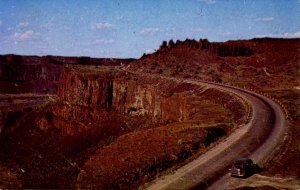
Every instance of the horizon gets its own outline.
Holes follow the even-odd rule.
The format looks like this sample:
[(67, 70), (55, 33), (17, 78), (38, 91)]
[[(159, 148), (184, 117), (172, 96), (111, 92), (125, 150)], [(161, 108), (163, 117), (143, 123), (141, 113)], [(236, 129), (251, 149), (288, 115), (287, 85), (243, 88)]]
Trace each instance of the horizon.
[(129, 1), (106, 0), (98, 1), (61, 1), (57, 0), (41, 2), (37, 0), (27, 1), (10, 1), (0, 0), (0, 54), (11, 54), (44, 56), (48, 55), (78, 57), (85, 56), (97, 58), (140, 58), (144, 53), (148, 54), (156, 51), (163, 41), (193, 39), (207, 39), (211, 42), (222, 42), (230, 40), (243, 40), (266, 37), (273, 38), (300, 38), (300, 0), (276, 1), (267, 0), (263, 1), (253, 1), (247, 0), (241, 1), (227, 0), (191, 0), (139, 1), (135, 0)]
[[(15, 53), (1, 54), (0, 52), (0, 56), (6, 56), (10, 55), (14, 56), (31, 57), (49, 57), (47, 56), (54, 57), (67, 57), (74, 58), (87, 57), (93, 59), (128, 59), (137, 60), (144, 56), (145, 55), (149, 55), (157, 52), (158, 49), (159, 51), (159, 46), (155, 52), (148, 53), (144, 53), (139, 57), (135, 58), (129, 57), (123, 57), (125, 58), (119, 57), (99, 57), (85, 56), (75, 55), (71, 56), (61, 55), (56, 55), (50, 54), (44, 55), (26, 54), (13, 54)], [(266, 37), (259, 37), (255, 38), (247, 39), (227, 40), (223, 42), (218, 42), (210, 41), (207, 39), (210, 43), (225, 43), (231, 41), (249, 41), (257, 39), (262, 39), (281, 40), (300, 40), (300, 37), (290, 38), (284, 38)], [(182, 42), (186, 40), (194, 40), (198, 42), (202, 39), (186, 39), (184, 40), (179, 40)], [(173, 39), (169, 39), (171, 40), (163, 40), (166, 41), (168, 43)], [(177, 41), (173, 42), (176, 43), (176, 42)], [(162, 42), (163, 44), (163, 41)]]

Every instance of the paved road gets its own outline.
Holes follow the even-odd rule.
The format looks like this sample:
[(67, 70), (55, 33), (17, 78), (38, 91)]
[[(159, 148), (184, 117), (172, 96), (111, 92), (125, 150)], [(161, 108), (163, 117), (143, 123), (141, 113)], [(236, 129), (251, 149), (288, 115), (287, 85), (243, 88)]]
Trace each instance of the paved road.
[(262, 166), (272, 157), (277, 145), (284, 133), (286, 124), (284, 115), (279, 105), (267, 98), (249, 91), (229, 86), (200, 81), (184, 80), (186, 82), (201, 85), (199, 86), (207, 85), (234, 93), (248, 101), (252, 108), (252, 116), (248, 124), (240, 127), (226, 139), (209, 151), (193, 161), (179, 169), (173, 174), (162, 177), (152, 182), (146, 189), (152, 190), (165, 189), (217, 189), (225, 189), (230, 187), (230, 178), (228, 175), (228, 169), (234, 160), (238, 157), (250, 157), (257, 163)]

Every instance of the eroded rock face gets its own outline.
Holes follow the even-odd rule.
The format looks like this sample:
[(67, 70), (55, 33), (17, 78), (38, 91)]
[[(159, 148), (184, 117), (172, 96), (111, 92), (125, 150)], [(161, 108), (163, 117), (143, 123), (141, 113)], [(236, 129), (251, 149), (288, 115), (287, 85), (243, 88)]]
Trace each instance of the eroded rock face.
[(131, 76), (130, 74), (122, 73), (122, 78), (102, 75), (84, 76), (69, 71), (65, 71), (62, 78), (64, 85), (61, 85), (58, 95), (65, 101), (73, 105), (76, 105), (92, 107), (97, 107), (103, 109), (114, 110), (123, 114), (128, 114), (132, 116), (143, 115), (149, 115), (152, 119), (153, 122), (164, 123), (173, 121), (182, 121), (188, 119), (190, 111), (185, 108), (186, 104), (186, 98), (181, 94), (175, 90), (172, 94), (164, 93), (162, 88), (170, 88), (173, 82), (169, 81), (163, 82), (149, 78), (141, 79), (134, 79), (135, 76)]
[(136, 76), (132, 74), (121, 71), (113, 77), (103, 73), (88, 75), (83, 75), (66, 69), (62, 77), (62, 84), (59, 90), (58, 96), (64, 101), (72, 105), (118, 111), (116, 112), (133, 116), (141, 116), (146, 115), (150, 117), (153, 123), (163, 123), (182, 122), (191, 120), (196, 113), (202, 108), (197, 108), (197, 102), (205, 99), (216, 103), (232, 112), (236, 123), (243, 123), (246, 118), (247, 107), (243, 101), (234, 95), (215, 89), (204, 86), (200, 86), (166, 79), (160, 80), (154, 77)]

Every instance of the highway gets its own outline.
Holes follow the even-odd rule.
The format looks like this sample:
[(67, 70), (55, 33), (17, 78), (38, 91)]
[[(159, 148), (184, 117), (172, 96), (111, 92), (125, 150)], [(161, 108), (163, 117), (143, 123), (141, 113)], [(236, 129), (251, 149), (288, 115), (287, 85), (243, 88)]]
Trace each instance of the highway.
[[(161, 177), (153, 181), (145, 188), (149, 190), (168, 189), (174, 190), (179, 189), (223, 189), (232, 188), (232, 179), (228, 174), (228, 170), (235, 159), (239, 157), (249, 157), (262, 168), (264, 164), (273, 157), (277, 147), (281, 139), (284, 135), (286, 124), (285, 116), (281, 108), (278, 104), (266, 97), (247, 90), (226, 85), (203, 81), (183, 80), (185, 82), (195, 84), (201, 86), (205, 85), (235, 94), (248, 102), (252, 110), (249, 122), (244, 125), (240, 126), (229, 136), (207, 152), (191, 162), (180, 168), (172, 174)], [(174, 80), (179, 80), (167, 77), (162, 77)]]

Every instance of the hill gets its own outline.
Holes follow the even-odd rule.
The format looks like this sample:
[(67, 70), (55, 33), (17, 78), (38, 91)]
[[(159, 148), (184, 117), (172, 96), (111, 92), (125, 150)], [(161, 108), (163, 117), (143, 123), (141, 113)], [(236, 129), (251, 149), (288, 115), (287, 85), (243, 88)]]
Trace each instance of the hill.
[(206, 39), (197, 41), (193, 40), (178, 41), (174, 42), (171, 40), (167, 43), (165, 40), (160, 47), (155, 53), (147, 55), (145, 54), (139, 59), (134, 61), (130, 64), (129, 69), (143, 72), (164, 74), (164, 75), (188, 78), (193, 78), (203, 80), (209, 80), (218, 82), (229, 83), (235, 85), (246, 85), (258, 88), (261, 86), (270, 86), (277, 85), (279, 80), (281, 85), (295, 88), (298, 84), (300, 52), (300, 39), (282, 39), (262, 38), (260, 39), (244, 40), (221, 42), (210, 42)]

